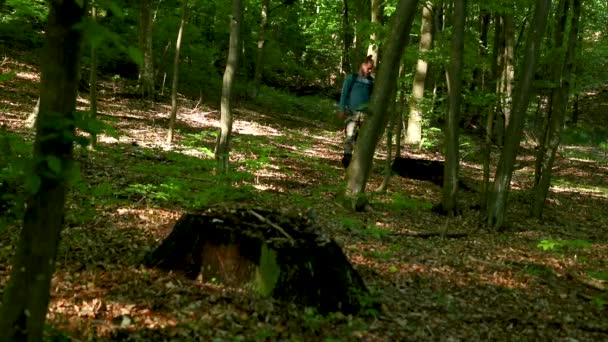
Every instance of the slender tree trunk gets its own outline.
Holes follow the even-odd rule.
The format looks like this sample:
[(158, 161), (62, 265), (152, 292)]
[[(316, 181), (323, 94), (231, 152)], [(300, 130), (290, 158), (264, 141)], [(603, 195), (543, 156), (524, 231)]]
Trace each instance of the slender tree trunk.
[(397, 81), (397, 71), (404, 48), (407, 44), (417, 2), (416, 0), (400, 0), (392, 21), (390, 35), (383, 59), (382, 66), (379, 70), (369, 107), (371, 115), (362, 129), (356, 145), (352, 161), (347, 170), (345, 193), (346, 198), (351, 201), (352, 209), (359, 211), (364, 209), (367, 203), (364, 192), (371, 167), (376, 146), (381, 136), (389, 118), (385, 104), (389, 101), (390, 93)]
[[(581, 5), (580, 0), (560, 0), (564, 2), (562, 16), (558, 22), (559, 24), (556, 33), (556, 47), (565, 47), (566, 51), (563, 63), (556, 63), (554, 67), (555, 69), (554, 80), (558, 86), (553, 91), (552, 97), (554, 97), (550, 114), (548, 127), (537, 157), (540, 162), (540, 176), (534, 190), (534, 201), (532, 215), (539, 219), (542, 215), (545, 201), (549, 190), (551, 178), (551, 172), (557, 150), (559, 144), (567, 107), (575, 60), (577, 39), (579, 27), (579, 21), (581, 9)], [(569, 36), (565, 45), (563, 42), (563, 34), (559, 34), (557, 31), (565, 31), (566, 27), (565, 23), (567, 19), (567, 1), (572, 1), (572, 15)]]
[(233, 120), (232, 115), (232, 104), (234, 84), (237, 70), (239, 62), (240, 32), (242, 17), (242, 5), (241, 0), (232, 0), (232, 14), (230, 32), (230, 38), (228, 58), (225, 71), (223, 77), (223, 81), (221, 101), (221, 109), (220, 130), (216, 144), (215, 155), (217, 162), (217, 173), (222, 174), (226, 173), (228, 169), (229, 156), (230, 146), (229, 146)]
[[(401, 91), (398, 91), (399, 101), (398, 99), (399, 106), (396, 125), (397, 129), (396, 134), (395, 133), (397, 139), (396, 144), (395, 157), (400, 157), (402, 153), (401, 153), (404, 125), (405, 123), (403, 119), (405, 108), (406, 101), (405, 98), (405, 92), (402, 88)], [(403, 65), (402, 63), (401, 70), (404, 69)]]
[(341, 70), (342, 74), (347, 75), (351, 72), (351, 67), (352, 63), (351, 54), (353, 39), (353, 35), (351, 31), (350, 23), (349, 18), (349, 13), (348, 0), (343, 0), (342, 32), (343, 38), (343, 48), (342, 55)]
[(409, 103), (410, 107), (408, 119), (407, 131), (405, 144), (420, 144), (422, 137), (422, 115), (420, 103), (423, 99), (428, 69), (428, 63), (425, 54), (431, 49), (433, 38), (433, 10), (431, 1), (427, 1), (423, 6), (422, 11), (421, 34), (419, 46), (419, 52), (420, 56), (418, 60), (413, 82), (411, 99)]
[[(482, 152), (483, 164), (483, 177), (480, 202), (480, 206), (484, 209), (487, 209), (488, 203), (489, 193), (491, 153), (492, 149), (492, 142), (495, 135), (495, 119), (501, 115), (500, 110), (500, 102), (497, 102), (496, 106), (489, 106), (486, 110), (485, 135), (484, 148)], [(500, 97), (500, 92), (499, 81), (502, 68), (503, 47), (502, 22), (500, 15), (496, 15), (494, 22), (494, 38), (491, 65), (491, 78), (492, 82), (490, 86), (494, 88), (498, 97)], [(497, 143), (498, 138), (496, 137)]]
[(254, 75), (253, 85), (251, 93), (251, 98), (256, 98), (258, 94), (263, 72), (264, 61), (264, 54), (266, 39), (266, 30), (268, 29), (269, 19), (268, 17), (269, 13), (269, 0), (262, 0), (261, 6), (262, 5), (260, 26), (259, 31), (257, 45), (257, 51), (255, 68)]
[(509, 124), (512, 111), (512, 103), (514, 76), (514, 33), (513, 14), (509, 12), (498, 16), (501, 25), (497, 31), (500, 35), (498, 39), (500, 45), (499, 50), (498, 67), (500, 72), (497, 85), (498, 105), (498, 111), (496, 129), (496, 139), (499, 145), (503, 146), (504, 136), (505, 132)]
[(79, 64), (82, 32), (76, 28), (86, 13), (86, 1), (65, 0), (49, 2), (50, 9), (46, 29), (46, 43), (44, 53), (45, 58), (41, 59), (41, 80), (40, 109), (37, 121), (33, 155), (36, 166), (35, 172), (40, 181), (40, 185), (27, 200), (27, 207), (9, 281), (5, 287), (0, 312), (0, 342), (25, 341), (37, 342), (43, 340), (43, 329), (49, 301), (50, 285), (55, 265), (58, 244), (64, 213), (64, 206), (67, 189), (67, 170), (75, 166), (72, 159), (73, 141), (65, 139), (65, 132), (74, 132), (72, 122), (76, 104), (77, 87), (79, 80)]
[(466, 14), (466, 0), (454, 0), (454, 10), (453, 15), (454, 33), (452, 39), (451, 55), (449, 68), (446, 79), (447, 79), (449, 101), (446, 128), (446, 145), (442, 207), (448, 214), (454, 214), (457, 208), (458, 171), (459, 161), (459, 140), (458, 136), (459, 122), (459, 115), (461, 99), (463, 59), (464, 41), (464, 33)]
[(369, 10), (371, 6), (370, 0), (354, 0), (354, 5), (351, 12), (354, 16), (354, 20), (355, 22), (353, 26), (355, 28), (354, 32), (351, 56), (351, 70), (358, 70), (360, 64), (365, 58), (369, 46), (364, 44), (368, 37), (364, 36), (362, 28), (365, 25), (362, 23), (368, 23), (370, 20), (370, 14)]
[[(482, 3), (480, 10), (479, 19), (479, 26), (480, 38), (479, 36), (480, 47), (478, 52), (479, 60), (473, 70), (473, 77), (471, 82), (470, 89), (472, 96), (478, 96), (482, 94), (486, 91), (486, 79), (487, 73), (485, 68), (485, 64), (487, 59), (488, 37), (489, 27), (491, 15), (489, 11), (484, 8)], [(483, 106), (469, 102), (464, 103), (465, 107), (463, 111), (469, 121), (477, 123), (483, 111)], [(470, 126), (468, 123), (464, 127)]]
[(502, 85), (502, 111), (504, 116), (505, 128), (507, 128), (511, 119), (514, 76), (515, 63), (514, 58), (514, 21), (512, 13), (508, 13), (503, 16), (504, 24), (504, 47), (503, 66), (501, 79)]
[(144, 55), (143, 64), (140, 68), (140, 84), (143, 96), (149, 99), (153, 99), (155, 94), (154, 83), (153, 48), (153, 21), (152, 0), (141, 0), (140, 4), (139, 33), (140, 47)]
[[(386, 134), (386, 145), (387, 150), (385, 160), (385, 166), (383, 182), (381, 184), (376, 190), (378, 192), (385, 192), (388, 187), (392, 173), (391, 163), (392, 161), (392, 155), (393, 135), (398, 114), (401, 115), (397, 111), (397, 105), (396, 98), (397, 92), (398, 82), (397, 80), (394, 87), (391, 91), (390, 104), (390, 119), (388, 127)], [(402, 68), (400, 68), (400, 76), (401, 74)]]
[[(92, 120), (97, 120), (97, 50), (96, 46), (92, 44), (90, 54), (91, 52), (90, 61), (90, 75), (89, 79), (90, 87), (90, 116)], [(95, 150), (97, 143), (97, 135), (94, 133), (91, 134), (90, 148)], [(96, 9), (96, 5), (94, 2), (91, 7), (91, 20), (96, 21), (97, 16)]]
[(169, 145), (172, 143), (174, 134), (174, 129), (176, 121), (176, 117), (178, 108), (177, 99), (177, 95), (179, 72), (179, 65), (181, 45), (183, 30), (185, 25), (186, 13), (188, 1), (186, 0), (182, 0), (181, 10), (180, 15), (180, 21), (177, 38), (176, 39), (175, 55), (173, 69), (173, 73), (172, 90), (171, 97), (172, 105), (170, 117), (169, 124), (167, 139), (166, 143)]
[(378, 28), (374, 27), (377, 25), (380, 26), (384, 24), (384, 0), (371, 0), (371, 18), (372, 26), (374, 28), (373, 32), (370, 37), (370, 42), (367, 54), (372, 56), (375, 63), (379, 64), (379, 46), (381, 38), (378, 32)]
[(522, 66), (522, 72), (518, 82), (513, 104), (513, 110), (506, 137), (496, 173), (489, 205), (488, 206), (488, 225), (497, 229), (502, 229), (505, 221), (505, 215), (507, 204), (507, 199), (514, 165), (518, 151), (526, 113), (529, 103), (538, 55), (544, 34), (547, 18), (552, 0), (536, 0), (535, 12), (530, 32), (526, 41), (525, 56)]
[[(534, 189), (538, 186), (545, 162), (544, 157), (546, 151), (548, 138), (552, 134), (550, 124), (551, 117), (555, 107), (561, 105), (561, 99), (557, 97), (560, 95), (563, 69), (563, 64), (565, 60), (564, 36), (569, 7), (568, 0), (559, 0), (555, 16), (555, 28), (551, 27), (554, 37), (553, 44), (549, 43), (550, 49), (555, 57), (552, 69), (544, 72), (554, 85), (552, 88), (547, 89), (547, 104), (545, 108), (545, 116), (542, 115), (543, 111), (539, 109), (542, 105), (542, 96), (539, 96), (539, 107), (535, 120), (535, 132), (540, 136), (535, 164), (534, 183)], [(535, 208), (533, 206), (533, 213)]]

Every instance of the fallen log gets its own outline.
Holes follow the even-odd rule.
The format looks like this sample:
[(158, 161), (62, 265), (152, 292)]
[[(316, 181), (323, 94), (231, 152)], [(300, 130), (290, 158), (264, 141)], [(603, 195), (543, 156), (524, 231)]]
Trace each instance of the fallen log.
[(180, 272), (192, 279), (200, 278), (204, 281), (213, 281), (252, 290), (263, 295), (316, 308), (322, 313), (337, 311), (356, 314), (362, 307), (362, 299), (369, 303), (369, 292), (360, 276), (350, 263), (337, 243), (325, 234), (310, 216), (249, 207), (218, 207), (194, 213), (185, 214), (177, 222), (172, 231), (156, 249), (148, 254), (144, 260), (145, 266)]
[[(412, 158), (396, 157), (391, 165), (391, 169), (401, 177), (425, 181), (429, 181), (441, 187), (443, 186), (444, 170), (444, 161), (430, 160)], [(461, 180), (460, 179), (458, 185), (462, 190), (474, 191)]]

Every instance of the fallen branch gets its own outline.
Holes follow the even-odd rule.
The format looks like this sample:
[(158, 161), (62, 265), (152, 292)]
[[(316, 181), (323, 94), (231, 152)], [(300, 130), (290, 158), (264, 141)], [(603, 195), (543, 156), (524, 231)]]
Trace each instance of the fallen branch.
[(590, 277), (587, 277), (576, 274), (573, 272), (567, 272), (566, 275), (570, 278), (575, 280), (587, 286), (600, 291), (608, 291), (608, 287), (606, 284), (606, 282), (601, 280)]
[(455, 233), (433, 232), (426, 232), (424, 233), (399, 233), (399, 235), (402, 235), (416, 237), (425, 239), (433, 237), (454, 238), (459, 238), (468, 237), (469, 233)]
[(289, 239), (292, 244), (294, 244), (295, 240), (282, 228), (278, 225), (270, 221), (261, 215), (256, 212), (252, 210), (248, 210), (250, 214), (251, 214), (257, 218), (262, 222), (266, 223), (280, 232), (287, 238)]

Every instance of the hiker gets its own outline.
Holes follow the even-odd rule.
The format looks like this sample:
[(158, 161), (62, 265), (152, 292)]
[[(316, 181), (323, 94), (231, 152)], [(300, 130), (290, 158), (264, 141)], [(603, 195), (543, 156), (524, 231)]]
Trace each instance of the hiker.
[(374, 61), (370, 54), (360, 66), (358, 73), (351, 74), (345, 80), (343, 84), (339, 107), (339, 117), (345, 120), (345, 131), (344, 154), (342, 160), (343, 168), (347, 168), (351, 161), (354, 145), (357, 138), (358, 130), (364, 121), (368, 112), (368, 106), (373, 88), (374, 80), (371, 75), (374, 67)]

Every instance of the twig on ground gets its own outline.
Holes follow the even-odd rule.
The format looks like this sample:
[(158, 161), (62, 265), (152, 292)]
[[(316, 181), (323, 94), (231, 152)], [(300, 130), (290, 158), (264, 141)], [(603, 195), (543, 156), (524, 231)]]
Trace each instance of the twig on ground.
[(424, 239), (433, 237), (454, 238), (460, 238), (467, 237), (470, 235), (467, 233), (446, 233), (442, 231), (443, 232), (436, 232), (414, 233), (398, 233), (398, 235), (412, 236), (413, 237), (424, 238)]
[(261, 221), (268, 224), (279, 231), (280, 232), (286, 237), (289, 239), (292, 245), (295, 244), (295, 240), (282, 228), (278, 225), (272, 222), (256, 212), (252, 210), (248, 210), (250, 214), (251, 214), (257, 218)]

